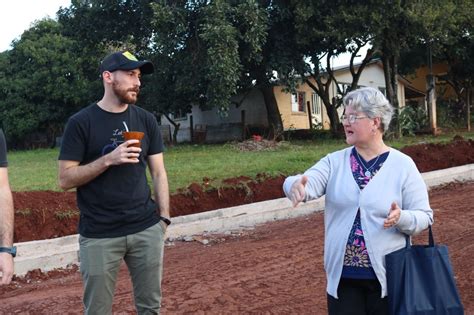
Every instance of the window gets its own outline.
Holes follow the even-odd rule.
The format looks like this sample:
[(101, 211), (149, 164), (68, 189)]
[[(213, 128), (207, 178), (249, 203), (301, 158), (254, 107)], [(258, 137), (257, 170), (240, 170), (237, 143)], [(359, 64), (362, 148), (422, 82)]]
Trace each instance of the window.
[(292, 111), (295, 112), (306, 112), (305, 105), (306, 100), (305, 93), (306, 92), (296, 92), (298, 93), (294, 93), (291, 95), (291, 99)]
[(351, 86), (351, 84), (345, 83), (339, 83), (338, 86), (341, 92), (342, 92), (342, 96), (345, 95), (350, 88)]
[(312, 108), (311, 106), (312, 114), (318, 115), (321, 115), (321, 100), (319, 96), (315, 93), (312, 93)]
[(173, 114), (173, 119), (176, 120), (186, 120), (187, 118), (187, 112), (185, 110), (181, 109), (177, 109)]

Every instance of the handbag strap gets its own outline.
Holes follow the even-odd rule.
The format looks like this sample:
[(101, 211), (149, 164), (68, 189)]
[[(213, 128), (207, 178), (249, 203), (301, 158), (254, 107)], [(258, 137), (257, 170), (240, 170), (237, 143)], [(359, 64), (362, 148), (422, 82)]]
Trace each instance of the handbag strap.
[(429, 247), (434, 247), (434, 239), (432, 231), (432, 228), (430, 224), (429, 227)]
[[(430, 247), (434, 247), (435, 243), (434, 244), (434, 239), (431, 225), (430, 224), (428, 228), (429, 230), (429, 234), (428, 238), (429, 244), (428, 246)], [(405, 234), (406, 244), (406, 248), (410, 248), (411, 246), (410, 237), (411, 239), (410, 235)]]

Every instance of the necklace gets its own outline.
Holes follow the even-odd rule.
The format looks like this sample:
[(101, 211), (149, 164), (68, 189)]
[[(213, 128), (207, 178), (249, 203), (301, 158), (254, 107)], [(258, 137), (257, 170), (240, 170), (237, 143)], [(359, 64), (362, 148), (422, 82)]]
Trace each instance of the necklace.
[(362, 160), (357, 150), (355, 150), (356, 152), (356, 154), (361, 165), (365, 171), (364, 174), (366, 177), (370, 178), (372, 177), (372, 173), (371, 170), (377, 163), (381, 155), (381, 154), (378, 155), (375, 161), (370, 167), (366, 167), (365, 163)]

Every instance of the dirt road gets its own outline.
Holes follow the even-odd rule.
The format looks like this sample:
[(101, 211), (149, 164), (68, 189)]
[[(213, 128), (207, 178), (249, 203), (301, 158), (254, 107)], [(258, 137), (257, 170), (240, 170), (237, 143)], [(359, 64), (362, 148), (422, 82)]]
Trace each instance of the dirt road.
[[(239, 234), (202, 236), (211, 242), (206, 246), (198, 242), (177, 242), (165, 249), (165, 257), (163, 314), (304, 314), (324, 314), (326, 310), (325, 278), (322, 265), (323, 214), (317, 213), (309, 216), (266, 224)], [(453, 184), (430, 191), (431, 205), (435, 212), (434, 241), (448, 245), (458, 285), (467, 314), (474, 314), (474, 269), (472, 265), (474, 254), (474, 182), (466, 184)], [(82, 310), (81, 298), (82, 290), (79, 272), (70, 272), (64, 275), (54, 274), (44, 278), (32, 277), (29, 283), (16, 282), (8, 287), (0, 288), (0, 314), (80, 314)], [(128, 314), (134, 312), (130, 281), (126, 269), (122, 268), (117, 286), (114, 304), (114, 314)], [(425, 232), (415, 239), (415, 243), (426, 243), (427, 237)]]

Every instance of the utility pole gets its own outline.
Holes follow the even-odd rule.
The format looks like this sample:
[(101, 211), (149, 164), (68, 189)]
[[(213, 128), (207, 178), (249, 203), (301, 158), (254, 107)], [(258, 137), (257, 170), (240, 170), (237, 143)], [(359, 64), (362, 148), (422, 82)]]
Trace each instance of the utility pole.
[(428, 61), (429, 73), (426, 77), (427, 89), (427, 99), (428, 111), (430, 126), (431, 131), (433, 135), (437, 135), (438, 133), (436, 111), (436, 93), (435, 76), (433, 75), (432, 54), (431, 45), (431, 41), (428, 45)]

